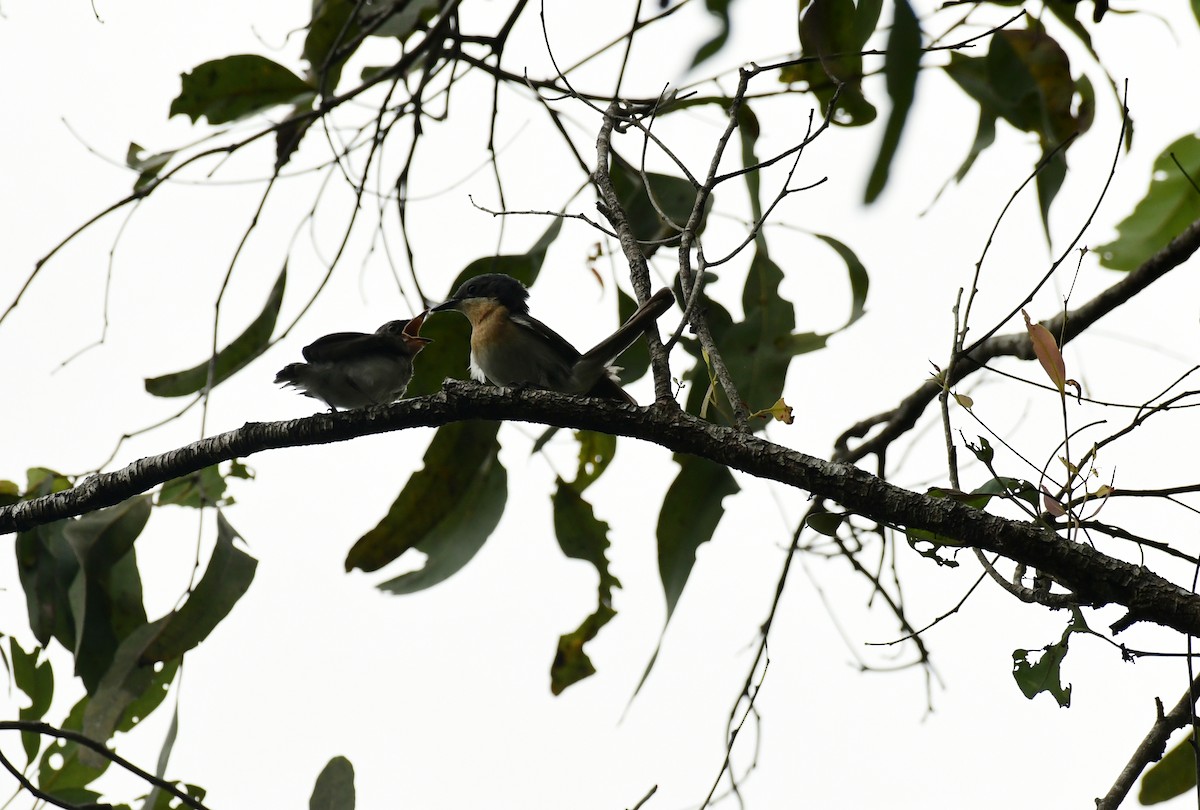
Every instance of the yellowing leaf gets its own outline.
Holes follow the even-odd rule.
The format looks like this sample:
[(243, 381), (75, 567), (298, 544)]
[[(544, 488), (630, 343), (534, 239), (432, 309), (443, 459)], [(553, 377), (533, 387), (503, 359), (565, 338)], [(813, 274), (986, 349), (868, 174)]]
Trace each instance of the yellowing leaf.
[(961, 407), (968, 409), (972, 408), (974, 404), (973, 398), (965, 394), (960, 394), (954, 393), (953, 395), (955, 399)]
[(790, 425), (794, 423), (793, 409), (787, 405), (784, 399), (780, 397), (774, 405), (767, 409), (760, 410), (752, 414), (750, 418), (772, 418)]

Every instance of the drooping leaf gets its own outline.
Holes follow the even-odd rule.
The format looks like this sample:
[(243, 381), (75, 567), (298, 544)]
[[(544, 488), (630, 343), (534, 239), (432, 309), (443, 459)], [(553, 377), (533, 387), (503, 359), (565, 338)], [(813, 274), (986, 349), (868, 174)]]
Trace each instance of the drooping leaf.
[(845, 126), (860, 126), (873, 121), (877, 114), (875, 107), (863, 95), (861, 85), (863, 74), (861, 51), (876, 28), (882, 5), (881, 0), (863, 0), (856, 5), (853, 0), (814, 0), (804, 11), (799, 27), (802, 57), (815, 60), (791, 66), (781, 71), (780, 80), (786, 83), (803, 83), (819, 100), (826, 114), (836, 95), (837, 103), (832, 117), (833, 123)]
[[(117, 649), (112, 661), (86, 705), (83, 716), (83, 732), (93, 740), (106, 741), (112, 736), (129, 706), (149, 689), (156, 673), (153, 664), (143, 662), (142, 655), (155, 638), (171, 621), (171, 613), (160, 619), (141, 626), (126, 637)], [(97, 768), (106, 760), (93, 752), (85, 750), (79, 752), (80, 762), (88, 767)]]
[(395, 37), (403, 41), (413, 33), (420, 22), (431, 20), (439, 6), (438, 0), (386, 0), (376, 3), (363, 3), (356, 0), (314, 0), (312, 16), (302, 52), (312, 75), (317, 77), (316, 85), (322, 96), (330, 96), (336, 91), (344, 65), (358, 49), (366, 36)]
[(559, 479), (557, 489), (552, 497), (555, 531), (560, 547), (568, 557), (587, 562), (596, 568), (599, 578), (597, 608), (574, 632), (561, 636), (551, 670), (551, 690), (556, 696), (571, 685), (595, 673), (595, 669), (583, 648), (615, 614), (612, 604), (612, 590), (620, 587), (618, 580), (610, 573), (606, 556), (608, 524), (596, 518), (590, 504), (582, 498), (577, 486)]
[[(748, 102), (739, 107), (737, 120), (739, 137), (741, 141), (741, 159), (744, 167), (751, 167), (759, 162), (755, 151), (757, 142), (761, 134), (761, 126), (757, 117), (752, 110)], [(743, 176), (747, 185), (753, 220), (758, 223), (762, 218), (761, 187), (761, 173), (757, 171), (747, 171)], [(761, 227), (756, 237), (761, 241), (765, 239)]]
[(1197, 785), (1196, 764), (1196, 754), (1192, 737), (1190, 733), (1143, 774), (1138, 795), (1138, 802), (1142, 805), (1149, 805), (1163, 802), (1192, 790)]
[[(368, 566), (387, 561), (411, 547), (423, 553), (426, 558), (422, 567), (382, 583), (378, 588), (394, 594), (407, 594), (428, 588), (443, 581), (461, 569), (473, 558), (499, 522), (507, 499), (507, 473), (498, 458), (497, 424), (481, 422), (462, 422), (441, 427), (425, 456), (425, 468), (414, 474), (383, 521), (356, 544), (347, 559), (347, 568), (376, 569)], [(405, 526), (399, 520), (408, 515), (417, 526)], [(413, 501), (412, 495), (426, 492), (427, 501)], [(415, 514), (422, 509), (430, 510), (428, 515)]]
[[(58, 797), (68, 796), (84, 788), (103, 773), (109, 765), (109, 760), (95, 756), (91, 765), (81, 760), (81, 753), (87, 751), (76, 743), (60, 739), (49, 740), (38, 761), (37, 782), (39, 788)], [(74, 705), (61, 727), (68, 730), (83, 731), (83, 717), (90, 700), (86, 695)]]
[(782, 396), (787, 369), (795, 355), (824, 345), (823, 336), (809, 335), (816, 340), (796, 340), (805, 336), (793, 334), (795, 315), (793, 305), (779, 294), (779, 286), (783, 278), (783, 271), (760, 249), (753, 259), (743, 292), (744, 320), (728, 327), (718, 340), (718, 345), (740, 396), (751, 410), (769, 406)]
[(815, 531), (825, 536), (835, 537), (838, 530), (846, 519), (846, 514), (824, 512), (811, 514), (806, 520), (806, 524)]
[[(159, 780), (165, 777), (167, 765), (177, 737), (179, 724), (179, 706), (177, 700), (175, 707), (158, 759), (154, 773)], [(154, 785), (143, 801), (140, 810), (169, 810), (171, 801), (169, 795), (158, 785)], [(167, 796), (167, 801), (162, 800), (163, 795)]]
[[(50, 707), (54, 691), (54, 680), (52, 667), (48, 660), (37, 663), (42, 649), (36, 646), (32, 652), (26, 653), (15, 639), (9, 637), (13, 682), (30, 700), (30, 706), (19, 708), (19, 720), (24, 721), (37, 721), (42, 719)], [(31, 732), (21, 732), (21, 738), (27, 761), (33, 762), (41, 746), (41, 736)]]
[(171, 661), (179, 658), (205, 640), (247, 591), (253, 579), (257, 565), (256, 559), (234, 544), (239, 536), (221, 512), (217, 513), (217, 539), (204, 574), (184, 604), (170, 615), (170, 621), (145, 649), (141, 656), (142, 662)]
[(117, 724), (115, 732), (128, 732), (152, 713), (164, 701), (177, 674), (181, 663), (180, 658), (163, 663), (155, 672), (146, 689), (129, 703)]
[(714, 55), (724, 46), (728, 39), (730, 31), (730, 21), (729, 6), (733, 0), (705, 0), (705, 9), (718, 20), (719, 29), (716, 35), (707, 41), (698, 49), (693, 58), (690, 67), (694, 68)]
[(334, 756), (326, 765), (318, 776), (309, 803), (310, 810), (354, 810), (356, 799), (353, 767), (350, 761), (342, 756)]
[(959, 547), (963, 545), (954, 539), (926, 530), (908, 526), (905, 530), (906, 539), (911, 548), (922, 556), (932, 560), (940, 566), (951, 568), (958, 567), (959, 563), (951, 557), (944, 557), (939, 553), (942, 549)]
[(695, 456), (676, 454), (673, 459), (680, 465), (680, 471), (665, 495), (657, 523), (658, 563), (666, 601), (666, 621), (657, 646), (634, 692), (635, 697), (650, 675), (657, 658), (667, 626), (693, 568), (699, 546), (710, 540), (724, 512), (723, 499), (741, 489), (727, 467)]
[(67, 523), (63, 530), (64, 537), (78, 560), (79, 569), (67, 592), (75, 631), (75, 670), (89, 693), (93, 693), (112, 662), (122, 640), (146, 622), (140, 575), (137, 567), (134, 543), (149, 519), (151, 508), (148, 496), (137, 496), (118, 505), (90, 513)]
[(300, 99), (315, 93), (315, 88), (283, 66), (257, 54), (241, 54), (203, 63), (181, 77), (181, 93), (172, 102), (169, 115), (185, 114), (195, 123), (205, 116), (211, 125), (223, 124), (279, 105), (296, 103)]
[[(254, 360), (266, 349), (275, 326), (286, 283), (287, 269), (285, 265), (274, 284), (262, 311), (242, 333), (216, 355), (211, 386), (215, 387)], [(202, 391), (208, 384), (210, 362), (206, 360), (193, 368), (144, 380), (147, 393), (162, 397), (173, 397), (184, 396)]]
[(79, 569), (78, 562), (63, 534), (66, 521), (57, 521), (19, 533), (15, 545), (19, 579), (25, 592), (31, 631), (41, 646), (46, 646), (53, 637), (69, 650), (75, 649), (75, 626), (70, 605), (69, 590)]
[(908, 114), (914, 99), (921, 54), (921, 33), (918, 21), (907, 0), (894, 0), (893, 23), (886, 50), (885, 69), (886, 85), (892, 104), (879, 152), (866, 187), (865, 200), (868, 204), (877, 199), (887, 182), (891, 163), (896, 153)]
[[(1132, 213), (1117, 225), (1117, 239), (1095, 248), (1101, 258), (1101, 264), (1115, 270), (1129, 271), (1138, 267), (1151, 256), (1163, 248), (1200, 216), (1200, 195), (1191, 183), (1200, 183), (1200, 137), (1188, 134), (1173, 142), (1155, 159), (1148, 191), (1135, 207)], [(1182, 173), (1174, 160), (1184, 168)]]
[(866, 302), (869, 290), (869, 275), (865, 267), (855, 253), (845, 244), (831, 236), (817, 233), (813, 235), (827, 244), (840, 256), (846, 265), (847, 273), (851, 289), (852, 303), (851, 312), (847, 321), (839, 330), (844, 329), (857, 321), (864, 314)]
[(611, 434), (582, 430), (576, 432), (575, 436), (580, 446), (578, 467), (575, 479), (570, 486), (580, 494), (603, 474), (615, 455), (616, 447), (616, 437)]
[(1032, 322), (1026, 311), (1022, 308), (1022, 313), (1033, 348), (1035, 354), (1047, 375), (1058, 390), (1061, 396), (1065, 395), (1066, 376), (1065, 363), (1060, 350), (1053, 336), (1046, 327), (1039, 323)]
[[(414, 375), (407, 389), (407, 396), (421, 396), (439, 391), (445, 378), (467, 379), (468, 368), (470, 325), (460, 314), (447, 312), (428, 317), (421, 330), (422, 336), (434, 340), (421, 351), (420, 362), (415, 364)], [(526, 254), (480, 258), (471, 262), (455, 279), (448, 292), (450, 294), (469, 278), (486, 273), (504, 273), (512, 276), (528, 286), (534, 283), (540, 272), (547, 251), (561, 231), (562, 220), (556, 217), (550, 226)]]
[(741, 489), (726, 466), (693, 456), (676, 454), (675, 460), (681, 467), (679, 473), (668, 489), (663, 501), (657, 525), (659, 571), (666, 599), (668, 621), (673, 612), (691, 572), (698, 547), (711, 538), (724, 512), (723, 500)]
[[(1063, 686), (1061, 679), (1061, 665), (1068, 651), (1068, 640), (1072, 633), (1086, 631), (1086, 624), (1078, 608), (1072, 608), (1072, 617), (1059, 642), (1042, 648), (1036, 661), (1029, 661), (1031, 651), (1020, 649), (1013, 651), (1014, 667), (1013, 671), (1014, 677), (1023, 694), (1030, 699), (1043, 692), (1050, 693), (1062, 708), (1069, 707), (1072, 688), (1070, 684)], [(1032, 651), (1033, 655), (1038, 655), (1039, 651)]]
[[(1094, 92), (1085, 75), (1073, 80), (1067, 54), (1036, 19), (1030, 18), (1029, 29), (997, 31), (991, 38), (988, 54), (983, 57), (969, 57), (953, 52), (945, 71), (980, 107), (979, 129), (970, 154), (955, 177), (961, 181), (980, 152), (995, 140), (994, 119), (1002, 118), (1019, 130), (1037, 134), (1042, 147), (1037, 183), (1044, 227), (1048, 230), (1048, 212), (1066, 171), (1065, 151), (1054, 151), (1071, 137), (1087, 130), (1091, 126), (1094, 109)], [(1081, 100), (1077, 109), (1073, 109), (1076, 94)]]
[(305, 135), (318, 117), (311, 115), (307, 115), (313, 108), (314, 100), (308, 99), (293, 106), (286, 120), (280, 123), (276, 130), (276, 150), (275, 171), (277, 172), (285, 166), (298, 149)]

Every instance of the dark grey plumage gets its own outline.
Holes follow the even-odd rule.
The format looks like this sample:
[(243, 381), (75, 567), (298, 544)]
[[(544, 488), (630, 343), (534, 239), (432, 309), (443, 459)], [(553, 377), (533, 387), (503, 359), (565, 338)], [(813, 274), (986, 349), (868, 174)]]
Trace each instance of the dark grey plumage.
[(431, 340), (418, 336), (426, 312), (408, 321), (397, 320), (386, 323), (374, 333), (342, 332), (323, 336), (304, 348), (302, 353), (306, 362), (289, 364), (278, 372), (274, 382), (296, 388), (303, 394), (323, 401), (334, 411), (390, 403), (404, 395), (413, 373), (413, 357)]

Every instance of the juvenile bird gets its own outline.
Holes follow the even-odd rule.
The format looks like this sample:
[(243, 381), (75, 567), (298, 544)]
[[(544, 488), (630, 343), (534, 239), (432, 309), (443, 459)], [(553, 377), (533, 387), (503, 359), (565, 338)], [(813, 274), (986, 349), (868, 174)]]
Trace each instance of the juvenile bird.
[(427, 312), (423, 312), (411, 320), (391, 321), (381, 326), (375, 333), (341, 332), (323, 336), (304, 348), (302, 354), (307, 362), (289, 364), (278, 372), (274, 382), (296, 388), (303, 394), (323, 401), (333, 411), (390, 403), (402, 397), (413, 375), (413, 358), (431, 340), (418, 335)]
[(457, 310), (468, 318), (472, 326), (470, 365), (472, 376), (479, 381), (487, 380), (500, 387), (527, 385), (567, 393), (609, 398), (632, 404), (637, 402), (620, 387), (612, 361), (634, 343), (675, 301), (670, 289), (662, 289), (641, 306), (621, 327), (583, 355), (556, 332), (529, 314), (527, 300), (530, 293), (521, 282), (505, 274), (484, 274), (469, 279), (446, 301), (432, 308), (430, 312)]

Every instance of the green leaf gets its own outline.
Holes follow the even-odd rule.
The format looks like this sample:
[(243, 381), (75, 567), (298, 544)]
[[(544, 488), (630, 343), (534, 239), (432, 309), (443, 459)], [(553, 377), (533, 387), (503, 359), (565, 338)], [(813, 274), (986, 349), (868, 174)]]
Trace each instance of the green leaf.
[[(54, 690), (54, 680), (52, 667), (48, 660), (38, 663), (41, 647), (35, 647), (32, 652), (26, 653), (14, 638), (9, 637), (12, 663), (12, 673), (14, 685), (29, 697), (31, 706), (19, 708), (19, 720), (24, 721), (37, 721), (42, 719), (50, 707)], [(21, 732), (21, 738), (27, 761), (33, 762), (41, 746), (41, 736), (31, 732)]]
[(114, 731), (128, 732), (152, 713), (165, 699), (181, 665), (181, 658), (164, 663), (154, 674), (144, 691), (127, 705)]
[[(728, 315), (718, 313), (712, 303), (708, 304), (711, 327), (739, 394), (751, 411), (768, 407), (782, 396), (787, 369), (794, 356), (824, 346), (826, 336), (791, 333), (795, 323), (794, 307), (778, 291), (784, 272), (760, 248), (752, 262), (743, 293), (744, 320), (723, 329), (716, 325)], [(696, 406), (695, 397), (700, 386), (694, 386), (688, 410)]]
[[(274, 284), (262, 311), (246, 329), (226, 347), (218, 352), (215, 358), (211, 387), (215, 387), (254, 360), (267, 348), (276, 323), (286, 283), (287, 269), (285, 265)], [(210, 360), (206, 361), (190, 369), (145, 380), (145, 388), (148, 393), (162, 397), (179, 397), (202, 391), (208, 384)]]
[(184, 604), (170, 615), (170, 621), (145, 649), (140, 658), (143, 662), (176, 660), (204, 641), (233, 608), (250, 587), (257, 567), (257, 560), (236, 546), (234, 542), (239, 536), (223, 515), (217, 512), (217, 540), (204, 574)]
[[(118, 647), (111, 663), (84, 709), (82, 731), (93, 740), (106, 741), (110, 739), (130, 705), (151, 687), (156, 673), (153, 664), (142, 660), (143, 653), (171, 620), (172, 613), (160, 619), (142, 626), (127, 636)], [(98, 768), (107, 761), (94, 752), (81, 750), (78, 755), (82, 765), (92, 768)]]
[(994, 451), (986, 437), (978, 436), (980, 445), (974, 445), (968, 442), (966, 446), (980, 462), (986, 466), (992, 464), (994, 457)]
[(918, 21), (907, 0), (894, 0), (894, 19), (886, 50), (885, 71), (886, 85), (892, 104), (879, 152), (866, 187), (865, 200), (868, 204), (877, 199), (887, 182), (891, 163), (895, 155), (908, 114), (914, 99), (921, 54), (921, 33)]
[(158, 497), (158, 505), (175, 505), (196, 508), (215, 505), (223, 501), (226, 489), (226, 483), (216, 464), (198, 471), (164, 483)]
[[(636, 238), (644, 242), (657, 242), (657, 244), (641, 244), (642, 251), (648, 257), (653, 255), (660, 247), (678, 245), (679, 230), (689, 221), (696, 199), (696, 190), (688, 179), (652, 172), (645, 173), (645, 183), (637, 168), (627, 162), (614, 152), (609, 170), (614, 189), (625, 211), (631, 230)], [(714, 199), (710, 196), (697, 232), (702, 232)], [(659, 214), (660, 209), (668, 219)]]
[(1117, 239), (1095, 248), (1101, 258), (1101, 264), (1115, 270), (1129, 271), (1138, 267), (1151, 256), (1163, 248), (1200, 216), (1200, 195), (1172, 159), (1173, 154), (1193, 181), (1200, 183), (1200, 137), (1190, 134), (1180, 138), (1164, 149), (1154, 162), (1151, 182), (1147, 193), (1137, 204), (1132, 213), (1117, 225)]
[(346, 567), (372, 571), (392, 560), (411, 547), (427, 555), (423, 567), (382, 583), (378, 588), (396, 594), (412, 593), (440, 583), (464, 567), (480, 549), (501, 519), (507, 498), (507, 473), (498, 458), (497, 423), (461, 422), (440, 427), (425, 456), (425, 467), (413, 475), (382, 522), (357, 542), (347, 558)]
[(365, 8), (364, 4), (351, 0), (314, 0), (312, 16), (303, 50), (303, 57), (308, 62), (312, 74), (318, 77), (317, 88), (322, 96), (329, 96), (335, 92), (345, 63), (361, 44), (361, 19), (355, 15), (356, 7)]
[(1026, 480), (1008, 477), (997, 477), (990, 480), (974, 490), (974, 493), (1011, 498), (1019, 498), (1037, 509), (1039, 505), (1038, 490), (1033, 484)]
[(691, 62), (690, 68), (694, 68), (714, 55), (724, 46), (728, 39), (730, 31), (730, 21), (729, 6), (732, 0), (705, 0), (705, 8), (712, 15), (717, 18), (720, 27), (717, 34), (698, 49)]
[[(38, 762), (37, 777), (38, 786), (45, 791), (60, 796), (88, 785), (105, 771), (109, 764), (107, 759), (92, 757), (100, 761), (88, 765), (79, 758), (85, 750), (77, 744), (60, 739), (49, 741)], [(66, 730), (83, 731), (83, 717), (90, 700), (85, 696), (73, 706), (62, 726)]]
[(551, 692), (557, 696), (569, 686), (595, 673), (595, 669), (583, 648), (615, 614), (612, 604), (612, 590), (620, 587), (619, 581), (610, 573), (605, 555), (609, 545), (607, 534), (608, 524), (596, 518), (591, 505), (582, 498), (577, 488), (578, 480), (573, 485), (559, 478), (556, 492), (552, 497), (555, 531), (560, 547), (568, 557), (587, 562), (596, 568), (599, 577), (597, 609), (573, 632), (560, 637), (551, 671)]
[(833, 537), (837, 537), (837, 531), (846, 519), (847, 515), (838, 513), (821, 512), (809, 515), (806, 521), (807, 525), (815, 531), (825, 536)]
[(181, 93), (172, 102), (169, 115), (185, 114), (195, 123), (206, 116), (210, 125), (224, 124), (278, 105), (296, 103), (300, 98), (313, 95), (315, 88), (286, 68), (260, 55), (242, 54), (203, 63), (181, 77)]
[[(761, 134), (761, 124), (747, 101), (739, 108), (737, 120), (739, 137), (741, 141), (741, 158), (743, 167), (755, 166), (759, 161), (755, 151), (758, 139)], [(761, 185), (761, 173), (757, 171), (747, 171), (743, 176), (746, 181), (752, 216), (755, 222), (761, 221), (763, 216), (760, 191)], [(761, 247), (765, 238), (761, 228), (756, 235)]]
[(634, 697), (646, 682), (657, 659), (667, 627), (695, 562), (696, 553), (700, 545), (710, 540), (724, 512), (722, 501), (740, 489), (728, 468), (697, 456), (676, 454), (673, 459), (680, 465), (680, 471), (665, 495), (658, 519), (657, 531), (659, 571), (667, 607), (666, 620), (657, 646), (634, 692)]
[[(443, 313), (426, 319), (420, 333), (433, 341), (422, 350), (419, 362), (415, 364), (414, 375), (407, 389), (408, 396), (422, 396), (439, 391), (445, 378), (468, 379), (468, 367), (470, 327), (465, 318), (454, 313)], [(526, 254), (480, 258), (470, 263), (456, 278), (450, 288), (451, 293), (468, 279), (480, 274), (496, 272), (510, 275), (528, 286), (534, 283), (540, 272), (547, 250), (561, 232), (562, 220), (556, 217), (547, 230)]]
[(131, 142), (128, 148), (126, 158), (126, 165), (139, 173), (134, 185), (134, 191), (142, 189), (154, 181), (178, 150), (171, 150), (159, 153), (145, 154), (145, 150), (139, 144)]
[(142, 601), (142, 588), (133, 545), (149, 519), (151, 507), (148, 496), (137, 496), (118, 505), (97, 511), (68, 522), (63, 533), (79, 564), (79, 569), (67, 592), (75, 630), (75, 670), (89, 693), (93, 693), (112, 662), (121, 641), (147, 621)]
[(836, 331), (840, 331), (854, 323), (864, 314), (866, 301), (869, 290), (869, 275), (865, 267), (854, 252), (846, 245), (833, 237), (822, 234), (812, 234), (817, 238), (823, 241), (833, 249), (845, 262), (852, 295), (852, 304), (850, 316), (844, 325)]
[(863, 1), (856, 6), (853, 0), (813, 0), (804, 13), (799, 26), (802, 57), (816, 60), (791, 66), (780, 71), (780, 80), (786, 83), (802, 82), (820, 101), (823, 111), (827, 114), (836, 94), (837, 104), (832, 117), (834, 123), (845, 126), (861, 126), (876, 118), (876, 109), (866, 99), (861, 90), (863, 72), (861, 50), (876, 28), (881, 7), (879, 0)]
[[(1028, 30), (1004, 30), (992, 35), (988, 55), (976, 58), (952, 54), (945, 72), (980, 105), (980, 123), (974, 147), (955, 177), (961, 181), (980, 152), (994, 141), (994, 120), (1001, 117), (1019, 130), (1037, 134), (1043, 148), (1037, 182), (1043, 225), (1047, 232), (1050, 206), (1060, 187), (1066, 171), (1065, 152), (1054, 150), (1073, 135), (1086, 131), (1091, 126), (1094, 109), (1094, 94), (1090, 82), (1082, 75), (1078, 81), (1072, 78), (1067, 54), (1037, 20), (1031, 18)], [(1077, 93), (1081, 99), (1078, 110), (1072, 110)]]
[(350, 761), (342, 756), (334, 756), (327, 764), (317, 778), (309, 803), (310, 810), (354, 810), (356, 798), (353, 767)]
[(1189, 734), (1144, 773), (1138, 795), (1138, 802), (1144, 806), (1163, 802), (1192, 790), (1197, 785), (1196, 758), (1193, 737)]
[(579, 461), (575, 479), (571, 486), (577, 493), (581, 493), (603, 474), (615, 455), (616, 447), (616, 437), (610, 434), (581, 430), (574, 434), (580, 446), (579, 453)]
[(961, 543), (952, 538), (919, 528), (909, 527), (904, 530), (908, 544), (920, 555), (934, 561), (940, 566), (951, 568), (958, 567), (959, 563), (954, 559), (940, 556), (939, 551), (948, 547), (952, 548), (961, 547)]
[(740, 489), (727, 467), (690, 455), (677, 455), (673, 458), (680, 466), (679, 473), (668, 489), (663, 501), (657, 525), (659, 571), (666, 599), (668, 622), (674, 610), (695, 562), (696, 552), (700, 545), (710, 540), (724, 512), (722, 501)]
[(1044, 691), (1051, 694), (1062, 708), (1069, 707), (1072, 688), (1070, 684), (1063, 686), (1061, 682), (1061, 665), (1068, 651), (1068, 640), (1072, 633), (1086, 631), (1086, 624), (1078, 608), (1072, 608), (1072, 619), (1065, 630), (1060, 641), (1043, 648), (1037, 660), (1032, 662), (1028, 659), (1032, 651), (1020, 649), (1013, 651), (1014, 668), (1012, 673), (1023, 694), (1029, 699)]
[(69, 598), (69, 589), (79, 569), (78, 562), (63, 534), (67, 521), (55, 521), (18, 534), (15, 546), (19, 579), (25, 592), (31, 631), (41, 646), (46, 646), (53, 637), (69, 650), (75, 649), (75, 628)]

